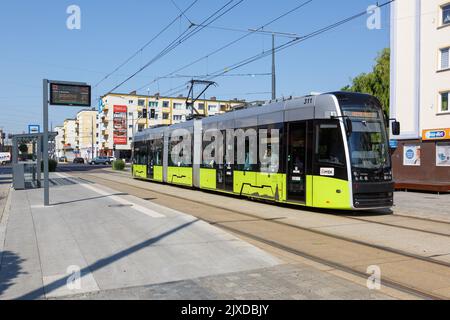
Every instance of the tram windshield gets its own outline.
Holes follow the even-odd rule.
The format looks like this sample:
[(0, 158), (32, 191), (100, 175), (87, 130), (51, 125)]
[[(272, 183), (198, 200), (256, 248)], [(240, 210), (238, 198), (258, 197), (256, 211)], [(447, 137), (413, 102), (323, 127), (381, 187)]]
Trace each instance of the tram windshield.
[(387, 135), (382, 110), (378, 105), (372, 104), (367, 104), (362, 106), (358, 105), (342, 106), (344, 116), (349, 117), (352, 121), (352, 132), (348, 139), (351, 161), (353, 168), (362, 169), (383, 169), (391, 166), (390, 161)]

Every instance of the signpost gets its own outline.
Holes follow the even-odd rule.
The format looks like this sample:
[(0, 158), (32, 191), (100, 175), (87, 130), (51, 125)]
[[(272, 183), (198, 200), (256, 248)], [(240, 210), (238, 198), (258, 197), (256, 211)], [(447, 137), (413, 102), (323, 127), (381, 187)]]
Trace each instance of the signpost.
[(40, 125), (29, 125), (28, 128), (28, 133), (31, 134), (39, 134), (40, 132)]
[[(50, 81), (47, 79), (43, 79), (43, 131), (43, 151), (44, 173), (44, 206), (50, 206), (49, 195), (49, 149), (48, 112), (49, 104), (63, 106), (90, 107), (91, 103), (91, 87), (85, 83), (58, 81)], [(49, 99), (49, 85), (50, 87), (50, 102)]]

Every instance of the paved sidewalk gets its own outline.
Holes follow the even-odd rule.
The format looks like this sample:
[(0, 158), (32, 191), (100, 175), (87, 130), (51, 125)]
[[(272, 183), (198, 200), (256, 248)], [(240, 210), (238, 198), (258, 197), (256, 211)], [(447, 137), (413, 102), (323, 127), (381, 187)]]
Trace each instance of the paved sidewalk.
[(450, 194), (440, 194), (420, 192), (411, 192), (397, 191), (395, 194), (395, 205), (394, 212), (398, 214), (444, 221), (450, 222)]
[[(58, 175), (52, 175), (51, 201), (53, 205), (49, 208), (42, 207), (42, 190), (11, 191), (11, 209), (1, 224), (8, 225), (0, 268), (0, 299), (245, 299), (390, 299), (386, 294), (369, 290), (363, 285), (342, 278), (326, 270), (303, 264), (286, 264), (269, 254), (217, 228), (177, 211), (79, 179)], [(78, 287), (72, 273), (81, 268), (81, 283)]]
[[(86, 178), (93, 177), (112, 179), (117, 183), (130, 184), (140, 188), (186, 199), (194, 199), (199, 203), (213, 204), (221, 208), (232, 210), (239, 209), (238, 211), (248, 214), (256, 215), (265, 219), (283, 219), (283, 222), (290, 224), (368, 243), (398, 250), (450, 263), (450, 255), (448, 243), (448, 237), (436, 234), (431, 234), (414, 230), (400, 229), (394, 226), (381, 225), (345, 217), (349, 212), (335, 211), (316, 211), (306, 208), (284, 206), (265, 203), (213, 193), (187, 189), (180, 189), (179, 187), (132, 179), (129, 174), (114, 174), (103, 172), (91, 173), (87, 174)], [(412, 210), (400, 209), (396, 207), (393, 214), (389, 214), (384, 210), (376, 214), (360, 211), (355, 212), (355, 216), (374, 218), (378, 216), (386, 222), (395, 223), (400, 218), (396, 214), (414, 214)], [(450, 226), (446, 224), (430, 227), (426, 221), (412, 221), (410, 227), (429, 229), (450, 235)], [(432, 218), (439, 218), (432, 213), (440, 209), (444, 212), (448, 212), (450, 206), (445, 206), (445, 202), (438, 202), (431, 200), (427, 200), (427, 205), (435, 209), (427, 211)], [(409, 199), (410, 206), (413, 207), (417, 200)], [(396, 195), (397, 203), (406, 203)], [(421, 204), (416, 204), (419, 209)]]
[[(42, 190), (13, 191), (0, 272), (0, 299), (38, 299), (175, 281), (269, 267), (280, 264), (276, 258), (216, 228), (185, 214), (95, 185), (88, 184), (83, 181), (52, 175), (51, 208), (42, 207)], [(71, 273), (81, 269), (81, 286), (67, 286), (67, 280), (72, 280)]]
[(69, 299), (86, 300), (127, 300), (131, 299), (146, 300), (254, 300), (336, 300), (340, 299), (357, 300), (361, 299), (368, 300), (392, 299), (391, 297), (381, 294), (332, 275), (302, 264), (284, 264), (268, 268), (206, 277), (161, 284), (113, 290), (71, 297)]

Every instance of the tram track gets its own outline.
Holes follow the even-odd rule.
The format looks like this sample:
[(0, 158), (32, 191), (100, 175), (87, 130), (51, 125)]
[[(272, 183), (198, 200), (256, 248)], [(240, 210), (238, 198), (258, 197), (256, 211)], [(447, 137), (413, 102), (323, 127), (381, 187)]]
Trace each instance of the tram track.
[[(401, 250), (378, 245), (371, 243), (337, 235), (327, 232), (311, 228), (307, 228), (300, 226), (284, 222), (278, 218), (271, 222), (292, 227), (303, 230), (310, 231), (327, 236), (332, 236), (341, 240), (352, 241), (359, 244), (366, 245), (379, 249), (413, 257), (416, 258), (450, 267), (450, 263), (433, 259), (432, 258), (418, 255)], [(385, 222), (374, 221), (369, 219), (365, 219), (348, 215), (340, 215), (338, 216), (352, 220), (398, 228), (406, 230), (419, 232), (434, 235), (446, 237), (450, 237), (450, 234), (446, 233), (438, 232), (416, 228)], [(233, 210), (224, 207), (202, 202), (203, 204), (220, 209), (225, 210), (250, 217), (254, 219), (262, 219), (261, 216), (242, 212), (242, 211)], [(172, 197), (188, 201), (192, 201), (184, 197), (173, 195), (169, 195)], [(429, 222), (444, 224), (450, 224), (450, 223), (435, 220), (433, 221), (426, 219)], [(167, 194), (154, 190), (148, 190), (148, 191), (167, 196)], [(111, 182), (115, 182), (114, 180), (97, 177), (100, 179), (107, 180)], [(415, 217), (401, 216), (407, 219), (416, 219)], [(112, 173), (115, 175), (123, 177), (123, 174)], [(128, 183), (124, 183), (131, 187), (137, 187)], [(422, 220), (424, 219), (418, 218), (416, 220)]]
[[(332, 234), (318, 230), (303, 227), (284, 222), (281, 218), (273, 219), (265, 219), (260, 216), (201, 202), (198, 202), (174, 195), (170, 195), (153, 190), (145, 189), (129, 183), (120, 182), (87, 173), (85, 179), (95, 183), (99, 183), (146, 200), (153, 194), (152, 201), (192, 215), (208, 223), (224, 229), (237, 235), (288, 253), (367, 279), (367, 266), (372, 265), (380, 265), (383, 271), (382, 283), (386, 286), (424, 299), (450, 299), (450, 294), (445, 291), (441, 292), (429, 283), (439, 284), (439, 278), (450, 279), (450, 267), (449, 263), (410, 253)], [(426, 270), (426, 276), (420, 274), (422, 270)]]
[[(449, 233), (445, 233), (428, 230), (420, 229), (421, 228), (410, 227), (387, 222), (377, 221), (346, 215), (341, 216), (355, 221), (359, 221), (374, 224), (386, 226), (398, 228), (402, 229), (407, 230), (415, 231), (439, 236), (448, 237), (450, 238), (450, 225), (449, 228)], [(427, 222), (440, 223), (444, 224), (448, 224), (447, 222), (443, 222), (435, 220), (420, 219), (423, 220), (427, 220)], [(415, 217), (412, 217), (396, 215), (398, 217), (405, 217), (406, 221), (405, 222), (408, 220), (416, 220)]]

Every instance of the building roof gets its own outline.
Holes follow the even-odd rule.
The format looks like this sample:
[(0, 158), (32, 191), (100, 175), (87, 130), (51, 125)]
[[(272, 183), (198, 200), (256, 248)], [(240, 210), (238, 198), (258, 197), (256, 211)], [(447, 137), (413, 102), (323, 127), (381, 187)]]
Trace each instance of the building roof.
[[(121, 93), (110, 93), (105, 95), (101, 96), (102, 99), (108, 96), (126, 96), (130, 97), (147, 98), (151, 98), (155, 99), (158, 95), (147, 95), (133, 94), (127, 93), (129, 94)], [(198, 99), (198, 101), (213, 101), (225, 103), (241, 103), (246, 100), (233, 100), (205, 99)], [(186, 101), (187, 97), (181, 96), (176, 97), (164, 96), (158, 96), (159, 99), (181, 99)]]

